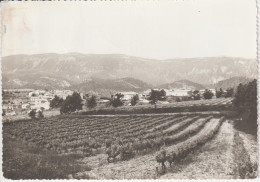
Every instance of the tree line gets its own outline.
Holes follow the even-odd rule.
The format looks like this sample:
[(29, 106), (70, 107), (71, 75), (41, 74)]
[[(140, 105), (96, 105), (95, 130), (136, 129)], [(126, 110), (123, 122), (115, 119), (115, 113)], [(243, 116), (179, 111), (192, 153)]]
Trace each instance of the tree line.
[[(244, 85), (239, 83), (235, 93), (233, 88), (227, 89), (225, 93), (222, 89), (216, 90), (216, 97), (218, 98), (223, 97), (227, 98), (228, 97), (234, 97), (233, 102), (234, 108), (239, 112), (243, 111), (247, 112), (254, 113), (254, 118), (256, 111), (256, 89), (256, 80)], [(55, 108), (60, 108), (60, 112), (61, 114), (74, 112), (78, 110), (82, 110), (83, 105), (82, 102), (83, 101), (79, 93), (75, 92), (64, 100), (55, 95), (54, 99), (50, 102), (50, 107)], [(156, 108), (158, 101), (166, 101), (166, 93), (164, 89), (158, 90), (151, 89), (148, 99), (150, 104)], [(205, 99), (211, 99), (214, 95), (211, 90), (207, 89), (201, 95), (198, 89), (192, 92), (191, 97), (185, 98), (185, 97), (181, 100), (199, 100), (203, 97)], [(109, 99), (108, 105), (115, 107), (119, 107), (124, 105), (122, 99), (124, 95), (120, 93), (117, 93)], [(97, 105), (97, 97), (93, 95), (91, 96), (86, 95), (86, 107), (93, 110)], [(135, 106), (138, 103), (139, 97), (138, 95), (134, 95), (131, 99), (130, 104), (131, 106)], [(181, 101), (177, 96), (176, 102)], [(254, 104), (253, 102), (254, 99)]]

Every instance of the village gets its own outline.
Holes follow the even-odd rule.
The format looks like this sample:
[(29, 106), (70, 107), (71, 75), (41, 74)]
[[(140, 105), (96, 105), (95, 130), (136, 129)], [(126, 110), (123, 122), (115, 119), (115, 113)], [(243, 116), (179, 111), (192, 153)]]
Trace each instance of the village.
[[(26, 114), (32, 110), (42, 110), (46, 111), (51, 110), (50, 104), (52, 100), (56, 96), (65, 100), (67, 96), (72, 95), (74, 91), (70, 90), (45, 90), (23, 89), (3, 89), (2, 92), (3, 103), (3, 107), (2, 107), (4, 115), (9, 116), (13, 116), (21, 114)], [(186, 101), (193, 97), (194, 90), (190, 89), (183, 88), (179, 89), (170, 89), (158, 88), (153, 90), (164, 90), (166, 94), (166, 100), (159, 103), (162, 104), (167, 104), (178, 101)], [(125, 106), (131, 105), (130, 103), (132, 98), (137, 95), (138, 97), (138, 105), (145, 105), (150, 103), (148, 99), (151, 93), (151, 89), (147, 90), (139, 93), (134, 91), (122, 92), (118, 92), (112, 95), (111, 94), (111, 99), (114, 95), (119, 94), (123, 95), (121, 99)], [(110, 102), (110, 98), (104, 97), (97, 95), (96, 97), (98, 106), (106, 106)], [(89, 94), (80, 93), (81, 98), (83, 106), (83, 110), (86, 109), (85, 104)], [(198, 93), (201, 97), (206, 90), (197, 90), (197, 95)], [(216, 97), (216, 89), (209, 89), (213, 94), (213, 98)]]

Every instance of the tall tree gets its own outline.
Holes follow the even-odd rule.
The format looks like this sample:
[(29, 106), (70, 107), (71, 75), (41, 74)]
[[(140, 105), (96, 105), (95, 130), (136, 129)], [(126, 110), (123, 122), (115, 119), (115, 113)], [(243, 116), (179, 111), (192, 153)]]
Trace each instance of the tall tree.
[(257, 120), (257, 81), (255, 78), (254, 80), (245, 85), (241, 84), (239, 84), (233, 100), (233, 104), (238, 113), (242, 114), (246, 114), (247, 118), (245, 119), (249, 119), (252, 120), (256, 122)]
[(135, 95), (131, 98), (131, 106), (135, 106), (136, 105), (138, 100), (139, 100), (139, 96), (137, 94)]
[(91, 97), (87, 99), (87, 107), (90, 109), (92, 109), (96, 107), (97, 106), (96, 97), (97, 96), (92, 95)]
[(201, 98), (199, 91), (200, 90), (196, 90), (192, 92), (192, 96), (194, 100), (200, 100), (200, 96)]
[(63, 103), (60, 110), (61, 114), (65, 113), (69, 113), (73, 112), (77, 110), (82, 110), (82, 100), (80, 94), (76, 92), (75, 92), (71, 95), (67, 96), (65, 101)]
[(216, 93), (216, 97), (219, 98), (223, 96), (224, 92), (222, 88), (220, 88), (219, 92), (217, 89)]
[(166, 93), (163, 89), (159, 91), (160, 90), (154, 90), (152, 89), (150, 93), (150, 95), (148, 99), (149, 101), (150, 99), (150, 104), (154, 105), (155, 109), (157, 107), (156, 105), (159, 100), (161, 100), (161, 101), (166, 99)]
[(122, 100), (121, 100), (124, 95), (120, 93), (118, 93), (114, 95), (111, 100), (110, 103), (113, 107), (118, 107), (123, 105), (123, 104)]
[(62, 106), (62, 103), (65, 101), (61, 98), (59, 98), (56, 94), (55, 97), (51, 100), (50, 105), (51, 108), (58, 108)]

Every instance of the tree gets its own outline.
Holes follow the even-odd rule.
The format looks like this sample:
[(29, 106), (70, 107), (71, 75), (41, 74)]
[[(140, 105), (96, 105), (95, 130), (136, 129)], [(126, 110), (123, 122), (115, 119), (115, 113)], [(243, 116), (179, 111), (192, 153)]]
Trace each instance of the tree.
[(256, 122), (257, 120), (257, 82), (255, 78), (254, 80), (245, 85), (241, 84), (238, 85), (233, 101), (233, 104), (238, 113), (242, 114), (246, 114), (248, 118), (245, 119), (250, 119)]
[(139, 100), (139, 96), (137, 94), (135, 95), (131, 98), (131, 106), (135, 106), (136, 105), (138, 100)]
[(148, 99), (149, 101), (150, 99), (150, 104), (154, 105), (156, 109), (156, 105), (158, 101), (159, 100), (165, 100), (166, 92), (162, 89), (161, 91), (157, 90), (153, 90), (153, 88), (150, 93), (150, 95)]
[(31, 110), (28, 114), (29, 117), (31, 117), (31, 119), (35, 119), (36, 114), (35, 110)]
[(5, 116), (6, 114), (6, 112), (3, 108), (2, 110), (2, 116)]
[(222, 88), (220, 88), (219, 92), (217, 89), (216, 94), (217, 99), (218, 98), (222, 97), (224, 93)]
[(192, 92), (193, 99), (196, 100), (200, 100), (200, 95), (199, 90), (196, 90)]
[(246, 92), (246, 86), (240, 83), (237, 88), (233, 102), (233, 104), (238, 112), (242, 112), (244, 107), (246, 96), (245, 98)]
[(204, 99), (211, 99), (213, 96), (214, 94), (209, 90), (207, 88), (203, 94)]
[(234, 93), (234, 89), (233, 88), (229, 88), (226, 90), (225, 97), (225, 98), (230, 97), (232, 97)]
[(91, 97), (87, 99), (87, 106), (90, 110), (91, 109), (97, 106), (96, 98), (93, 94)]
[(55, 97), (51, 100), (50, 105), (51, 108), (58, 108), (62, 106), (62, 103), (65, 101), (61, 98), (59, 98), (56, 94)]
[(82, 110), (82, 100), (80, 94), (76, 92), (75, 92), (71, 95), (67, 96), (66, 100), (63, 103), (60, 109), (60, 113), (62, 114), (65, 113), (69, 113), (73, 112), (77, 110)]
[(118, 94), (115, 94), (115, 96), (113, 96), (110, 102), (110, 106), (111, 105), (114, 107), (118, 107), (123, 105), (123, 104), (122, 100), (121, 100), (124, 95), (120, 93), (116, 93)]

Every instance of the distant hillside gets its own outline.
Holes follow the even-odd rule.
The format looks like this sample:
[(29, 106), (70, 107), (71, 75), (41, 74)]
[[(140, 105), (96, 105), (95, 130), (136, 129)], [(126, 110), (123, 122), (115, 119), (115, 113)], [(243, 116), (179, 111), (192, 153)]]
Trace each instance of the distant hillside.
[(222, 88), (223, 89), (232, 88), (236, 88), (240, 83), (244, 84), (250, 82), (252, 79), (247, 78), (243, 77), (232, 77), (232, 78), (220, 81), (213, 86), (218, 89)]
[[(233, 77), (240, 77), (257, 78), (257, 61), (253, 59), (249, 59), (226, 57), (190, 58), (180, 58), (165, 60), (160, 60), (140, 58), (131, 56), (115, 54), (106, 54), (102, 55), (88, 54), (71, 53), (67, 54), (48, 54), (26, 55), (16, 55), (4, 57), (2, 59), (2, 73), (9, 81), (3, 86), (8, 87), (12, 87), (20, 84), (23, 85), (23, 82), (29, 82), (29, 80), (23, 79), (19, 82), (21, 74), (26, 78), (31, 78), (30, 75), (35, 75), (35, 80), (39, 80), (38, 75), (45, 77), (56, 78), (67, 81), (71, 84), (75, 83), (79, 84), (90, 78), (111, 79), (119, 79), (129, 77), (144, 81), (155, 86), (174, 82), (180, 80), (187, 80), (204, 85), (214, 84), (221, 80), (227, 79)], [(62, 81), (58, 80), (56, 84), (62, 86)], [(44, 83), (39, 85), (45, 85), (45, 80)], [(36, 81), (33, 86), (37, 85)]]
[(172, 83), (160, 85), (156, 87), (158, 88), (173, 89), (178, 89), (182, 88), (196, 90), (206, 89), (204, 88), (206, 87), (201, 84), (195, 83), (191, 81), (187, 80), (178, 80), (180, 81), (176, 81)]
[(87, 93), (89, 92), (96, 93), (100, 94), (104, 96), (109, 96), (113, 93), (123, 91), (134, 91), (139, 92), (152, 88), (152, 86), (144, 82), (137, 79), (131, 78), (111, 79), (90, 78), (79, 84), (73, 85), (68, 89), (76, 90), (80, 92)]
[(50, 75), (41, 74), (33, 73), (31, 74), (14, 74), (16, 75), (10, 74), (3, 74), (2, 77), (2, 87), (6, 89), (21, 88), (41, 89), (65, 89), (73, 84), (73, 82), (66, 79), (62, 78), (52, 75), (48, 76)]

